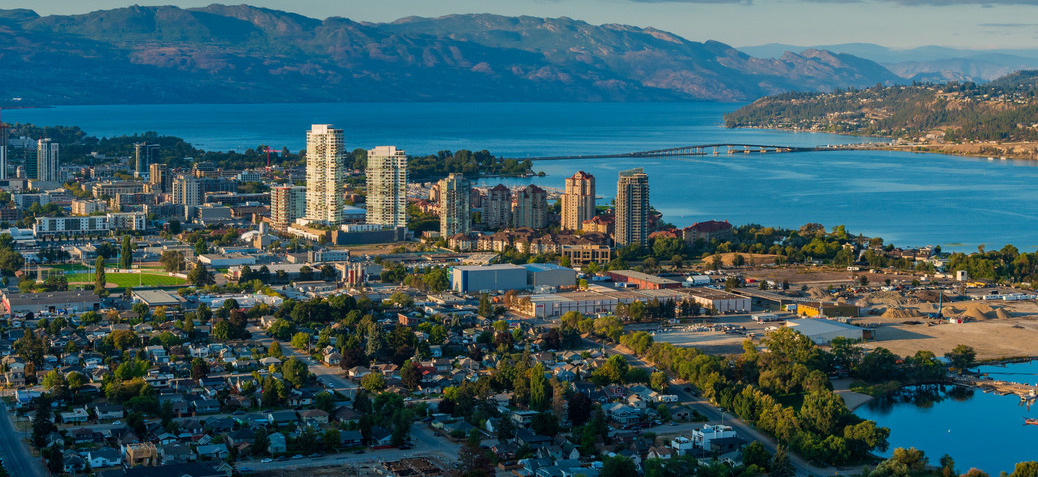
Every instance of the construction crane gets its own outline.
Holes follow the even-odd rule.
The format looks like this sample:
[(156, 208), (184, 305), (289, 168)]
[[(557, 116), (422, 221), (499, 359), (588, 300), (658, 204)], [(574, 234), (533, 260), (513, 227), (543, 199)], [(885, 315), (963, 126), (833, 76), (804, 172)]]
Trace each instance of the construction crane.
[(261, 150), (266, 153), (266, 168), (269, 169), (270, 167), (270, 153), (273, 152), (277, 153), (278, 151), (277, 150), (273, 150), (270, 148), (266, 146), (263, 147), (265, 148)]

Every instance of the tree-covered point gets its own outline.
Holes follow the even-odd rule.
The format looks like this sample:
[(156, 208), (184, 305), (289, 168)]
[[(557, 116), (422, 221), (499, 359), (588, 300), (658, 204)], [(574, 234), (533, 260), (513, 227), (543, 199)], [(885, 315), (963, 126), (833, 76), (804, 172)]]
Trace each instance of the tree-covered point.
[[(209, 151), (197, 148), (182, 138), (171, 136), (164, 136), (152, 131), (130, 135), (110, 137), (98, 137), (89, 135), (77, 126), (51, 126), (43, 127), (30, 124), (17, 123), (12, 126), (11, 135), (35, 138), (49, 138), (61, 145), (59, 152), (63, 164), (96, 164), (122, 157), (134, 157), (134, 144), (139, 143), (155, 144), (159, 146), (157, 158), (153, 158), (152, 162), (167, 164), (173, 167), (189, 168), (195, 162), (213, 162), (217, 167), (234, 169), (264, 167), (267, 163), (269, 145), (262, 144), (240, 151)], [(528, 160), (507, 159), (495, 156), (486, 150), (473, 151), (463, 149), (455, 151), (442, 150), (434, 154), (408, 156), (408, 172), (410, 177), (416, 179), (434, 179), (446, 176), (451, 173), (463, 173), (470, 176), (487, 175), (523, 175), (532, 172), (532, 163)], [(279, 150), (272, 149), (269, 156), (270, 164), (285, 167), (305, 166), (305, 151), (291, 152), (286, 146)], [(347, 169), (365, 170), (368, 150), (359, 148), (345, 154), (345, 165)]]
[(1024, 70), (983, 85), (970, 82), (939, 85), (916, 83), (912, 85), (843, 90), (827, 93), (787, 93), (763, 98), (724, 116), (726, 127), (763, 127), (789, 129), (810, 129), (852, 134), (907, 138), (915, 138), (934, 130), (944, 130), (944, 140), (951, 142), (976, 140), (1013, 141), (1038, 141), (1038, 129), (1034, 125), (1038, 108), (1036, 72)]

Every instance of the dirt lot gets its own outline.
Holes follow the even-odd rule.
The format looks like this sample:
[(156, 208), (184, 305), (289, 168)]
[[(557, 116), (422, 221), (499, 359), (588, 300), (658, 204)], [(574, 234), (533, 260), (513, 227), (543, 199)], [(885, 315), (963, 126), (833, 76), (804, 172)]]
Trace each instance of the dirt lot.
[(1038, 356), (1038, 349), (1034, 346), (1038, 341), (1038, 320), (1030, 317), (999, 320), (991, 320), (957, 324), (942, 324), (930, 327), (926, 322), (912, 325), (889, 323), (890, 320), (869, 318), (862, 321), (880, 322), (888, 320), (888, 323), (875, 329), (875, 340), (865, 344), (865, 348), (883, 347), (900, 356), (908, 356), (919, 350), (930, 350), (940, 357), (960, 344), (970, 345), (977, 351), (977, 360), (987, 360), (1020, 357)]
[(858, 284), (862, 276), (867, 277), (870, 286), (880, 286), (884, 284), (886, 279), (891, 279), (891, 284), (910, 283), (915, 279), (922, 279), (922, 275), (909, 274), (905, 272), (898, 274), (870, 273), (866, 270), (860, 271), (851, 271), (829, 267), (814, 267), (799, 266), (795, 267), (769, 268), (748, 268), (740, 272), (746, 277), (761, 280), (768, 280), (780, 283), (787, 281), (792, 285), (825, 286), (830, 285)]

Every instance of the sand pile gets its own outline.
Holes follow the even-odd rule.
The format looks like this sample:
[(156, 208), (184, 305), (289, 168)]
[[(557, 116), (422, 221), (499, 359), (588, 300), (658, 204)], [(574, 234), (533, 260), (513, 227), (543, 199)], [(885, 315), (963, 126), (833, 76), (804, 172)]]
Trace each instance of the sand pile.
[(974, 321), (985, 321), (989, 319), (988, 317), (977, 308), (973, 307), (967, 309), (965, 312), (960, 315), (960, 318), (967, 319)]
[(997, 319), (1009, 319), (1013, 317), (1003, 308), (997, 308), (995, 311), (995, 315)]
[(823, 298), (827, 298), (831, 295), (826, 291), (819, 287), (812, 287), (807, 290), (807, 294), (812, 298), (817, 298), (815, 299)]
[(919, 312), (913, 309), (894, 307), (888, 307), (881, 316), (884, 318), (899, 319), (918, 318), (922, 316)]
[(896, 306), (901, 307), (915, 303), (915, 300), (912, 300), (901, 295), (900, 293), (891, 291), (886, 291), (884, 292), (877, 292), (869, 295), (858, 301), (858, 305), (863, 307), (872, 306)]

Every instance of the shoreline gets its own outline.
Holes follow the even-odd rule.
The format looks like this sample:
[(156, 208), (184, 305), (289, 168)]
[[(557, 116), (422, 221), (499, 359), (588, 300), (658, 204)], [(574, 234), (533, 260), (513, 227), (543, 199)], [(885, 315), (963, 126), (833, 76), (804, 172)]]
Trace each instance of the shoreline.
[(820, 133), (854, 137), (882, 139), (887, 142), (878, 141), (870, 145), (863, 145), (860, 150), (880, 150), (898, 152), (911, 152), (941, 154), (963, 157), (983, 158), (990, 158), (994, 160), (1010, 159), (1017, 160), (1038, 160), (1038, 142), (1021, 141), (1017, 142), (990, 142), (958, 144), (954, 143), (916, 143), (900, 145), (892, 143), (899, 138), (842, 132), (806, 130), (772, 127), (750, 126), (740, 126), (732, 129), (755, 129), (781, 131), (796, 133)]

